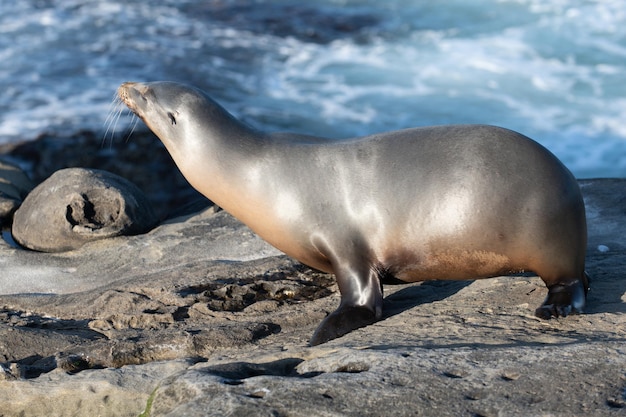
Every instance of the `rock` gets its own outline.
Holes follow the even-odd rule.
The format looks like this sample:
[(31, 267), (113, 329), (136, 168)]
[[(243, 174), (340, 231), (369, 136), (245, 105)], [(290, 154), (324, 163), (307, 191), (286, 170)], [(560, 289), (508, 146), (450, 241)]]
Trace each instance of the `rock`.
[(158, 362), (143, 366), (127, 366), (121, 369), (88, 370), (74, 375), (59, 369), (40, 377), (41, 384), (33, 384), (28, 380), (16, 380), (4, 381), (0, 379), (0, 401), (2, 401), (2, 415), (31, 417), (48, 416), (84, 416), (137, 417), (146, 407), (146, 402), (159, 381), (190, 366), (194, 362), (179, 360), (178, 361)]
[(587, 270), (592, 279), (586, 314), (547, 321), (534, 317), (534, 308), (542, 302), (547, 291), (538, 276), (502, 277), (473, 281), (446, 281), (385, 287), (384, 320), (317, 347), (308, 347), (307, 342), (320, 321), (340, 302), (333, 276), (311, 270), (280, 254), (225, 212), (212, 209), (167, 221), (148, 233), (87, 243), (73, 252), (50, 254), (22, 250), (0, 243), (0, 345), (0, 403), (6, 415), (38, 415), (70, 415), (116, 415), (187, 416), (310, 415), (347, 416), (569, 415), (602, 416), (623, 414), (626, 360), (626, 282), (623, 271), (626, 266), (626, 180), (580, 180), (587, 208), (589, 236)]
[(25, 173), (17, 166), (0, 160), (0, 226), (10, 223), (11, 217), (20, 205), (23, 199), (32, 189), (34, 185)]
[[(593, 381), (601, 381), (615, 389), (623, 369), (615, 369), (625, 361), (614, 356), (606, 359), (604, 348), (595, 344), (585, 347), (579, 345), (521, 346), (508, 347), (504, 344), (487, 347), (467, 343), (460, 347), (425, 348), (417, 346), (397, 347), (403, 340), (393, 338), (389, 344), (347, 349), (332, 343), (334, 349), (314, 347), (286, 355), (246, 355), (225, 366), (223, 358), (197, 364), (180, 373), (164, 379), (155, 391), (150, 412), (152, 417), (197, 416), (269, 416), (283, 415), (306, 416), (445, 416), (574, 415), (597, 416), (612, 415), (611, 410), (617, 408), (616, 400), (604, 404), (603, 396), (588, 392)], [(446, 363), (458, 361), (472, 364), (472, 372), (462, 379), (451, 379), (437, 370)], [(508, 365), (525, 370), (533, 379), (524, 383), (503, 381), (499, 376)], [(350, 357), (349, 362), (368, 362), (368, 369), (350, 373), (333, 369), (337, 357)], [(323, 372), (303, 374), (298, 372), (306, 363), (316, 361)], [(377, 334), (370, 338), (379, 343), (383, 339)], [(402, 355), (401, 351), (412, 352), (410, 357)], [(614, 349), (620, 342), (611, 342)]]
[(137, 187), (127, 180), (114, 174), (99, 170), (76, 168), (71, 168), (58, 171), (28, 194), (21, 207), (15, 212), (12, 233), (15, 240), (24, 247), (42, 252), (61, 252), (75, 249), (90, 241), (124, 235), (132, 235), (146, 232), (156, 225), (157, 219), (146, 197)]

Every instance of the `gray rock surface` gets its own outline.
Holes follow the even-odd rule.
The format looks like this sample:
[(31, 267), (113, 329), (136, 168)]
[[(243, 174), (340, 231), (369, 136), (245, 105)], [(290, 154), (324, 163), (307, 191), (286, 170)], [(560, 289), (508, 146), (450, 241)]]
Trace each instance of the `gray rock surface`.
[(0, 161), (0, 225), (9, 224), (12, 217), (24, 198), (32, 189), (34, 185), (28, 177), (18, 166), (4, 161)]
[(78, 168), (67, 168), (56, 172), (30, 192), (15, 213), (12, 229), (12, 235), (19, 244), (30, 249), (47, 252), (62, 252), (78, 248), (86, 242), (123, 235), (132, 235), (146, 232), (156, 225), (158, 220), (144, 193), (128, 180), (106, 171)]
[(626, 234), (626, 180), (581, 180), (588, 211), (589, 231), (587, 269), (592, 279), (586, 314), (546, 322), (533, 316), (547, 291), (538, 276), (502, 277), (473, 281), (447, 281), (385, 287), (384, 320), (323, 345), (309, 348), (306, 343), (321, 319), (337, 306), (339, 299), (333, 277), (310, 270), (278, 253), (227, 214), (210, 209), (196, 215), (175, 219), (143, 235), (91, 242), (72, 252), (53, 254), (29, 252), (0, 243), (0, 381), (0, 402), (5, 415), (44, 415), (179, 416), (318, 416), (615, 416), (626, 414)]

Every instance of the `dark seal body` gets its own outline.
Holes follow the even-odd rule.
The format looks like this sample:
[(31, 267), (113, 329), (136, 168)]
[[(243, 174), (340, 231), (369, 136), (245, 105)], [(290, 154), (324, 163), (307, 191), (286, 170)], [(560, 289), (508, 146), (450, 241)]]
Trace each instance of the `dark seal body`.
[(256, 131), (237, 121), (203, 92), (180, 83), (126, 83), (120, 87), (119, 96), (163, 142), (182, 172), (195, 188), (236, 217), (274, 246), (307, 265), (336, 275), (341, 297), (340, 307), (323, 321), (310, 342), (319, 344), (382, 318), (382, 281), (389, 278), (409, 282), (436, 279), (472, 279), (528, 271), (536, 272), (550, 289), (545, 303), (537, 309), (537, 316), (548, 318), (583, 311), (587, 286), (585, 271), (586, 225), (584, 204), (576, 179), (553, 154), (527, 137), (507, 129), (481, 125), (436, 126), (389, 132), (355, 139), (335, 140), (287, 133), (269, 134)]

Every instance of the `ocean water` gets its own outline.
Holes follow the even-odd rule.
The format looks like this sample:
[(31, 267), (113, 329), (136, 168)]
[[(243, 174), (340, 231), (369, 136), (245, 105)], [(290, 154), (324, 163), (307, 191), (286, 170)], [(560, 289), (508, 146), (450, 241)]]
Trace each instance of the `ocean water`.
[[(43, 0), (21, 1), (0, 0), (0, 143), (33, 139), (43, 133), (71, 134), (88, 129), (104, 134), (115, 89), (124, 81), (174, 80), (196, 85), (205, 90), (237, 116), (259, 128), (270, 131), (287, 130), (339, 138), (417, 126), (453, 123), (487, 123), (511, 128), (532, 137), (553, 151), (579, 177), (626, 176), (626, 2), (620, 0), (461, 0), (440, 1), (410, 0), (320, 0), (310, 4), (296, 0), (220, 0), (202, 1), (180, 0)], [(115, 128), (122, 132), (133, 119), (129, 116), (120, 119)]]

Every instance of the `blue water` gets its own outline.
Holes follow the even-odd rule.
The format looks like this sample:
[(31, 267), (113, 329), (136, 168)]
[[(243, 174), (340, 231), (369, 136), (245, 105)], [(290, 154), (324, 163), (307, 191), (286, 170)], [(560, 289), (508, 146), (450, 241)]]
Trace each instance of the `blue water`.
[[(416, 126), (451, 123), (487, 123), (508, 127), (532, 137), (551, 149), (579, 177), (626, 176), (626, 3), (622, 0), (454, 0), (449, 1), (399, 0), (320, 0), (309, 6), (300, 0), (250, 1), (129, 0), (119, 1), (60, 0), (0, 1), (0, 142), (30, 140), (45, 132), (69, 134), (88, 129), (103, 133), (116, 87), (124, 81), (176, 80), (194, 84), (209, 92), (230, 111), (254, 126), (267, 130), (289, 130), (338, 138)], [(117, 127), (122, 131), (131, 118), (122, 118)]]

